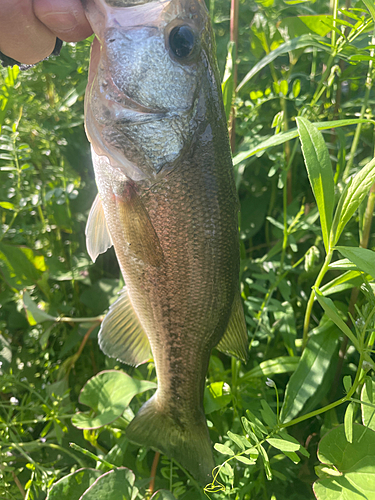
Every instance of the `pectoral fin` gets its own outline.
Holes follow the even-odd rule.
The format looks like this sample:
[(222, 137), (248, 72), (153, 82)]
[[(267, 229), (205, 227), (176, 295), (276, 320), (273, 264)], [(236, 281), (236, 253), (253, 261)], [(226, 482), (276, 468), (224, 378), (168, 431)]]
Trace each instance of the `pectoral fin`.
[(142, 327), (129, 299), (126, 289), (124, 288), (116, 302), (110, 306), (109, 311), (102, 323), (99, 333), (99, 345), (103, 352), (107, 355), (130, 365), (136, 366), (146, 361), (151, 358), (151, 350), (147, 336)]
[(247, 329), (239, 291), (235, 297), (233, 303), (231, 316), (226, 331), (217, 346), (215, 347), (222, 352), (229, 355), (234, 356), (245, 362), (247, 361), (248, 351), (248, 340)]
[(105, 218), (100, 195), (98, 194), (95, 199), (91, 208), (85, 230), (87, 251), (93, 262), (95, 262), (99, 254), (106, 252), (112, 245), (112, 243)]
[(135, 191), (131, 184), (126, 184), (124, 191), (121, 195), (116, 194), (116, 203), (119, 222), (123, 230), (125, 240), (129, 248), (129, 253), (147, 264), (157, 267), (161, 266), (164, 260), (164, 256), (158, 236), (153, 226), (147, 211), (140, 197)]

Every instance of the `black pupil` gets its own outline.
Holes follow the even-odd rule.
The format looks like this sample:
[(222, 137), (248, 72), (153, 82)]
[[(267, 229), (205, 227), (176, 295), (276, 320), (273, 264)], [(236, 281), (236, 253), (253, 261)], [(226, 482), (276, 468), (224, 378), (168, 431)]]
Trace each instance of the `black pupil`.
[(180, 58), (185, 58), (189, 56), (193, 50), (194, 46), (195, 37), (193, 32), (189, 26), (185, 25), (173, 28), (169, 36), (169, 40), (171, 49), (176, 56)]

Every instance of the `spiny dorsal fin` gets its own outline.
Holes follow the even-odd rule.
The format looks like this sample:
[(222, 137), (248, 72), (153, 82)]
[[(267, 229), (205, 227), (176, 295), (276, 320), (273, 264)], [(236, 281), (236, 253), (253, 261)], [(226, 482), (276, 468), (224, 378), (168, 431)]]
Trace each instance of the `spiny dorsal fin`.
[(222, 352), (229, 355), (234, 356), (245, 362), (247, 361), (248, 351), (248, 340), (247, 329), (239, 291), (235, 296), (232, 307), (232, 311), (226, 331), (217, 346), (215, 347)]
[(109, 311), (102, 323), (99, 333), (99, 345), (103, 352), (108, 356), (116, 358), (125, 363), (136, 366), (146, 361), (152, 357), (149, 342), (147, 336), (142, 327), (130, 301), (125, 287), (116, 302), (110, 306)]
[(103, 253), (112, 246), (112, 243), (105, 218), (100, 195), (98, 194), (95, 199), (91, 208), (85, 230), (87, 251), (94, 263), (99, 254)]

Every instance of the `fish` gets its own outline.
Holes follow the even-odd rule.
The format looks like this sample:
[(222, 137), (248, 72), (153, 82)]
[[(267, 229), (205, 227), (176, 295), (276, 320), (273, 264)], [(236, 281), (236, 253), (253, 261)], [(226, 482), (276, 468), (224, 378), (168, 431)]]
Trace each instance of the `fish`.
[(113, 245), (126, 286), (104, 318), (99, 334), (99, 345), (105, 354), (135, 367), (153, 358), (158, 382), (157, 391), (140, 409), (125, 431), (129, 440), (139, 445), (149, 447), (175, 460), (199, 482), (209, 483), (215, 465), (203, 404), (205, 381), (211, 351), (214, 347), (246, 362), (248, 350), (248, 338), (239, 285), (239, 239), (238, 222), (239, 202), (235, 184), (212, 27), (204, 0), (83, 0), (87, 17), (96, 36), (92, 45), (88, 82), (85, 98), (85, 128), (90, 143), (98, 193), (89, 215), (86, 230), (87, 250), (93, 261)]

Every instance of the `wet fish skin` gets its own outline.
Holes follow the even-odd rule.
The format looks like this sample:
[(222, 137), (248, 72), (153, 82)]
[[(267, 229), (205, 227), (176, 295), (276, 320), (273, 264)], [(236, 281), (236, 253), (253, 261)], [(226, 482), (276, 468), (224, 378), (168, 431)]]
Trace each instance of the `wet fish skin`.
[[(175, 459), (201, 482), (209, 481), (214, 464), (209, 436), (203, 409), (203, 396), (210, 352), (216, 345), (224, 351), (245, 359), (247, 352), (247, 335), (239, 294), (238, 277), (239, 271), (238, 206), (212, 34), (207, 11), (202, 0), (170, 0), (134, 4), (135, 0), (86, 0), (87, 16), (99, 41), (94, 42), (85, 106), (86, 130), (92, 145), (93, 161), (99, 196), (91, 214), (87, 230), (88, 249), (93, 259), (113, 243), (127, 288), (110, 310), (102, 325), (98, 340), (104, 352), (125, 362), (136, 365), (149, 359), (151, 347), (158, 379), (158, 388), (154, 396), (143, 406), (127, 429), (128, 438), (139, 444), (152, 447)], [(187, 26), (196, 39), (192, 55), (185, 59), (176, 57), (169, 45), (171, 30), (182, 25)]]

